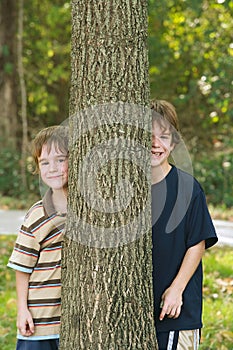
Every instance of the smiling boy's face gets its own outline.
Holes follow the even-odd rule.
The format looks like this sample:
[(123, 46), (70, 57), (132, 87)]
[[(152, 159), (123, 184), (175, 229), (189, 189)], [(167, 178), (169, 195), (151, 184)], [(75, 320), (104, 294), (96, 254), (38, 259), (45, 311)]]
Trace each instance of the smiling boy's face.
[(50, 150), (45, 143), (42, 148), (41, 154), (38, 160), (39, 162), (39, 168), (42, 181), (48, 186), (54, 190), (60, 190), (66, 187), (68, 182), (68, 155), (62, 151), (52, 143)]
[(151, 164), (152, 168), (159, 167), (160, 167), (160, 170), (164, 170), (166, 172), (168, 166), (169, 168), (168, 158), (170, 154), (174, 147), (174, 145), (172, 142), (172, 135), (170, 130), (168, 126), (164, 124), (164, 125), (161, 124), (156, 121), (153, 121), (152, 126), (152, 139), (151, 160)]

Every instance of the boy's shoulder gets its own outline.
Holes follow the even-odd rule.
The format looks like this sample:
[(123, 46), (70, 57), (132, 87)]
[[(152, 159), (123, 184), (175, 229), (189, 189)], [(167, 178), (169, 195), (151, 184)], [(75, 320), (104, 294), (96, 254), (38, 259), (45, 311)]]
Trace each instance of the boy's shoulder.
[(33, 221), (38, 220), (38, 218), (44, 216), (44, 210), (43, 201), (41, 200), (39, 200), (30, 207), (30, 208), (27, 212), (24, 219), (25, 222), (35, 222)]
[(174, 167), (175, 169), (175, 175), (173, 175), (173, 182), (174, 180), (174, 176), (177, 177), (175, 181), (177, 185), (174, 187), (176, 187), (179, 194), (179, 199), (182, 200), (186, 200), (186, 202), (189, 202), (196, 198), (200, 195), (205, 195), (202, 187), (196, 178), (191, 174), (179, 168)]
[(175, 167), (177, 172), (178, 182), (179, 180), (180, 184), (186, 188), (191, 188), (195, 191), (194, 192), (198, 191), (197, 192), (203, 191), (203, 189), (198, 180), (191, 174), (179, 168), (177, 168)]

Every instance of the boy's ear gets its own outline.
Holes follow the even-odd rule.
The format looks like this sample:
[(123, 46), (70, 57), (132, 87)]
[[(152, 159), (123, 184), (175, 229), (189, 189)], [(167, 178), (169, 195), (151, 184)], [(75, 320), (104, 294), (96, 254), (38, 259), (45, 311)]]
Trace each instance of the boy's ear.
[(170, 151), (172, 152), (174, 149), (176, 145), (174, 142), (170, 144), (172, 145), (169, 147), (171, 147)]

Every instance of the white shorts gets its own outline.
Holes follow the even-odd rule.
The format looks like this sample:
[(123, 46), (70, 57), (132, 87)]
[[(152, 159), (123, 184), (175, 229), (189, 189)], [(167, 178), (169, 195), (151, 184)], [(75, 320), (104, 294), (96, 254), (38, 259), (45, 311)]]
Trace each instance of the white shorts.
[(159, 350), (198, 350), (200, 342), (200, 331), (201, 330), (198, 329), (194, 330), (175, 331), (163, 332), (157, 332), (157, 338)]

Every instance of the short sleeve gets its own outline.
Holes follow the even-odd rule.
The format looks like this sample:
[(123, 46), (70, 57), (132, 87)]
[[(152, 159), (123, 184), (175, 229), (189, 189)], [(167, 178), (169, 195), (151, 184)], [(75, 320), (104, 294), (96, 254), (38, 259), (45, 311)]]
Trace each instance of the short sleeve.
[(188, 248), (197, 244), (203, 240), (205, 240), (205, 245), (206, 249), (214, 245), (218, 241), (215, 229), (208, 209), (205, 196), (203, 190), (200, 188), (197, 192), (196, 196), (192, 200), (188, 211), (187, 220), (187, 230), (188, 234), (187, 239), (187, 244)]
[(28, 273), (32, 273), (33, 269), (37, 262), (39, 254), (40, 249), (40, 245), (37, 241), (35, 235), (31, 232), (30, 228), (31, 224), (31, 215), (29, 212), (25, 217), (24, 221), (18, 234), (13, 251), (8, 262), (7, 266), (16, 270)]

